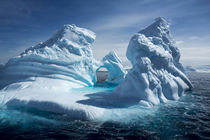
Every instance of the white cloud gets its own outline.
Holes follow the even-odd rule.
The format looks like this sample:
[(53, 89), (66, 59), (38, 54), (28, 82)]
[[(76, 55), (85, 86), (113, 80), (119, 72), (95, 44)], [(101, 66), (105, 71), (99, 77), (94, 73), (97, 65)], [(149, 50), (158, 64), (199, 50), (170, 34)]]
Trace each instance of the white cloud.
[(97, 32), (116, 29), (127, 27), (132, 27), (132, 25), (139, 24), (149, 19), (151, 19), (152, 15), (151, 17), (152, 14), (148, 15), (143, 15), (145, 16), (140, 15), (129, 14), (125, 15), (117, 15), (109, 17), (103, 19), (99, 19), (101, 20), (95, 23), (99, 26), (93, 26), (93, 29)]
[(184, 41), (180, 40), (179, 40), (175, 42), (177, 43), (175, 44), (179, 45), (184, 43)]

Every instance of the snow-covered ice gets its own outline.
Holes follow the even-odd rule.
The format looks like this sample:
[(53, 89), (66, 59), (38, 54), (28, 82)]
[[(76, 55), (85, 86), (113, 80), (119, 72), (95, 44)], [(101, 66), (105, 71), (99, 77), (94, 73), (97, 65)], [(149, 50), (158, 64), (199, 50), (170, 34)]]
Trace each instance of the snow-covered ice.
[(140, 31), (132, 37), (129, 43), (126, 54), (127, 57), (130, 61), (133, 67), (128, 73), (124, 81), (115, 89), (114, 93), (122, 98), (133, 98), (139, 100), (140, 104), (148, 106), (152, 106), (168, 100), (175, 100), (179, 98), (185, 91), (192, 88), (192, 84), (186, 76), (184, 72), (184, 68), (179, 61), (180, 57), (180, 53), (170, 35), (169, 27), (169, 23), (162, 18), (157, 18), (156, 21), (145, 29)]

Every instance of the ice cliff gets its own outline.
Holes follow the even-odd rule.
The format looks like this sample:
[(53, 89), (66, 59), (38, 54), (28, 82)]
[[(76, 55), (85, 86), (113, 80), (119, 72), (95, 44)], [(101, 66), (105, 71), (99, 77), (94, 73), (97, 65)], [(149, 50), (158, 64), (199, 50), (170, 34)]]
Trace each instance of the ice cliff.
[(9, 60), (7, 64), (2, 68), (0, 75), (0, 89), (12, 83), (8, 88), (12, 87), (17, 87), (17, 83), (15, 86), (13, 83), (21, 82), (42, 81), (37, 86), (39, 88), (43, 86), (49, 86), (53, 87), (65, 85), (70, 85), (67, 87), (76, 87), (91, 86), (95, 84), (96, 80), (96, 76), (95, 71), (99, 67), (99, 63), (93, 58), (91, 47), (94, 42), (95, 38), (95, 33), (89, 30), (82, 28), (77, 27), (74, 25), (64, 25), (62, 29), (58, 30), (50, 39), (26, 50), (20, 55)]
[(114, 84), (118, 84), (124, 80), (126, 73), (126, 71), (124, 69), (121, 61), (117, 55), (114, 51), (111, 51), (110, 53), (103, 57), (102, 62), (101, 60), (102, 65), (98, 68), (100, 69), (101, 67), (105, 67), (109, 72), (109, 76), (106, 82)]
[(174, 42), (171, 37), (169, 29), (169, 23), (162, 18), (157, 18), (155, 22), (143, 30), (140, 31), (132, 37), (129, 43), (127, 50), (126, 55), (128, 59), (132, 64), (132, 68), (126, 76), (124, 81), (114, 90), (114, 94), (122, 98), (131, 98), (139, 100), (140, 103), (147, 106), (151, 106), (169, 100), (175, 100), (179, 98), (185, 91), (192, 88), (192, 84), (186, 76), (184, 72), (184, 68), (179, 61), (180, 57), (180, 53)]

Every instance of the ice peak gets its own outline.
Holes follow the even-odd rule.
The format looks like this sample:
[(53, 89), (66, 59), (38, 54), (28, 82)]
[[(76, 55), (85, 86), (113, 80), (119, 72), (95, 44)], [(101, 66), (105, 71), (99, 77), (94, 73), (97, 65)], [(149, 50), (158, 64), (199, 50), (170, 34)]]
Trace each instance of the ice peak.
[(61, 27), (60, 31), (64, 32), (62, 33), (75, 31), (78, 30), (76, 29), (80, 27), (78, 27), (74, 24), (64, 24), (62, 28)]
[(112, 57), (118, 58), (117, 53), (116, 55), (115, 51), (110, 51), (108, 54), (108, 56), (114, 56)]
[(89, 30), (84, 28), (78, 27), (74, 24), (64, 24), (66, 25), (62, 25), (64, 26), (54, 34), (59, 34), (63, 35), (71, 33), (73, 33), (80, 36), (84, 36), (92, 39), (95, 40), (96, 36), (95, 33)]
[(64, 24), (63, 27), (65, 29), (69, 29), (76, 28), (76, 25), (74, 24)]
[(103, 58), (104, 62), (105, 60), (109, 60), (109, 59), (113, 61), (119, 63), (123, 63), (121, 61), (115, 52), (116, 51), (111, 51)]
[(155, 21), (156, 25), (163, 26), (167, 27), (169, 24), (164, 18), (160, 17), (156, 18)]
[(141, 33), (148, 37), (152, 37), (156, 36), (157, 37), (168, 36), (169, 34), (169, 24), (164, 18), (160, 17), (156, 18), (154, 23), (151, 24), (151, 25), (144, 29), (138, 32), (139, 33)]
[(46, 48), (46, 46), (50, 48), (54, 46), (56, 46), (61, 49), (64, 48), (68, 49), (77, 48), (84, 48), (85, 50), (91, 46), (95, 40), (96, 36), (95, 33), (87, 29), (78, 27), (74, 24), (64, 24), (62, 28), (56, 31), (47, 41), (39, 43), (39, 44), (33, 47), (31, 47), (25, 50), (21, 55), (30, 52), (28, 51), (33, 51), (43, 49), (41, 48)]

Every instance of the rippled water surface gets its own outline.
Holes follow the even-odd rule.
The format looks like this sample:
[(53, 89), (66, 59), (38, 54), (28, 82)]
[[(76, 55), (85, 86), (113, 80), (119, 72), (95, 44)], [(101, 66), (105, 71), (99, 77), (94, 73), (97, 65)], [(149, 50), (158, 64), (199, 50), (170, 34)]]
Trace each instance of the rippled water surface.
[[(129, 116), (129, 115), (121, 119), (115, 118), (109, 120), (103, 121), (72, 120), (68, 115), (58, 114), (31, 109), (20, 109), (4, 108), (0, 110), (0, 139), (76, 139), (146, 139), (210, 139), (210, 73), (189, 73), (188, 76), (194, 85), (194, 90), (187, 93), (177, 101), (171, 101), (165, 104), (158, 105), (151, 109), (146, 109), (142, 107), (142, 111), (135, 111)], [(110, 90), (108, 87), (103, 90)], [(127, 120), (126, 117), (129, 117)]]

